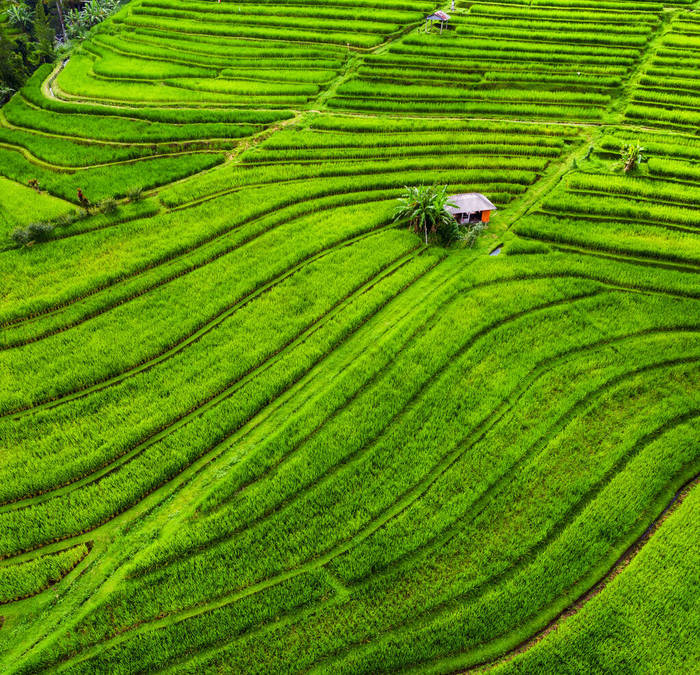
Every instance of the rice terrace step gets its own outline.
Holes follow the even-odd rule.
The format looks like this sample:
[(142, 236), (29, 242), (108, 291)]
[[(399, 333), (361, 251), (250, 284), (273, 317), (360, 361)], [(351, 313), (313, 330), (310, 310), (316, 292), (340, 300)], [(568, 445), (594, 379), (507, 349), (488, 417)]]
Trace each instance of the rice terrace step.
[(697, 673), (700, 652), (700, 2), (640, 0), (0, 0), (0, 670), (1, 674), (270, 673)]

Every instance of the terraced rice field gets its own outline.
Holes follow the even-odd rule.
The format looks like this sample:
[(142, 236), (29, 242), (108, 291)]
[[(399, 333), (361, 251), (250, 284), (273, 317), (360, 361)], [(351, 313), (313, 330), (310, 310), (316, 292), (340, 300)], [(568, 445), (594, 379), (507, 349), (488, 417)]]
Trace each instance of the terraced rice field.
[[(436, 7), (428, 2), (357, 0), (196, 1), (132, 0), (61, 62), (41, 68), (0, 112), (0, 668), (8, 673), (463, 672), (483, 667), (502, 672), (695, 672), (700, 656), (699, 323), (700, 138), (698, 134), (700, 21), (696, 3), (571, 0), (457, 3), (447, 31), (425, 33), (423, 18)], [(391, 218), (403, 185), (434, 184), (487, 195), (499, 208), (474, 249), (429, 247)], [(44, 241), (19, 247), (9, 234), (38, 220), (54, 225)], [(629, 175), (619, 169), (620, 146), (639, 140), (646, 159)], [(101, 209), (79, 213), (78, 189)]]

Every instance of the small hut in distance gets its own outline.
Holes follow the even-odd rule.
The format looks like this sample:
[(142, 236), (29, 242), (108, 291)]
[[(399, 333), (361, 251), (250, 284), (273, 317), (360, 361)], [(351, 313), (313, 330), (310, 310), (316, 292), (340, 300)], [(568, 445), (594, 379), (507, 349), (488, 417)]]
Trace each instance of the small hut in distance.
[(426, 17), (426, 33), (428, 29), (428, 24), (432, 25), (435, 21), (440, 23), (440, 32), (442, 35), (443, 28), (447, 26), (450, 19), (450, 16), (444, 12), (439, 10)]
[(480, 222), (489, 223), (491, 211), (497, 210), (497, 207), (487, 198), (482, 194), (478, 193), (464, 193), (455, 195), (448, 198), (455, 206), (446, 206), (445, 210), (453, 216), (459, 224), (466, 224)]

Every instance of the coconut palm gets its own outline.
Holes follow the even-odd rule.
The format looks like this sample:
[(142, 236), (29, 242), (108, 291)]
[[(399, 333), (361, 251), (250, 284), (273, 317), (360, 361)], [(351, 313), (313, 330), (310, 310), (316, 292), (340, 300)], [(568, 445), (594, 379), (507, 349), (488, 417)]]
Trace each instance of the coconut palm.
[(436, 233), (444, 243), (451, 243), (458, 234), (457, 224), (453, 216), (444, 207), (456, 206), (449, 201), (447, 194), (447, 186), (422, 186), (406, 187), (403, 196), (399, 198), (399, 202), (394, 213), (394, 220), (407, 219), (411, 228), (416, 232), (423, 232), (426, 245), (428, 241), (429, 232)]
[(62, 0), (56, 0), (56, 7), (60, 25), (62, 38), (62, 43), (67, 43), (68, 39), (65, 22), (64, 15), (64, 10)]

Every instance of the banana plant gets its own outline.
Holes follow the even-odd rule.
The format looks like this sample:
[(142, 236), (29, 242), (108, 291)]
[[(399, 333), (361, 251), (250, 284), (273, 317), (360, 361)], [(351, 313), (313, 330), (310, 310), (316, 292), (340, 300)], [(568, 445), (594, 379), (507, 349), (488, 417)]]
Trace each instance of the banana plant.
[(28, 31), (31, 28), (33, 19), (33, 11), (23, 2), (14, 2), (4, 11), (10, 24)]

